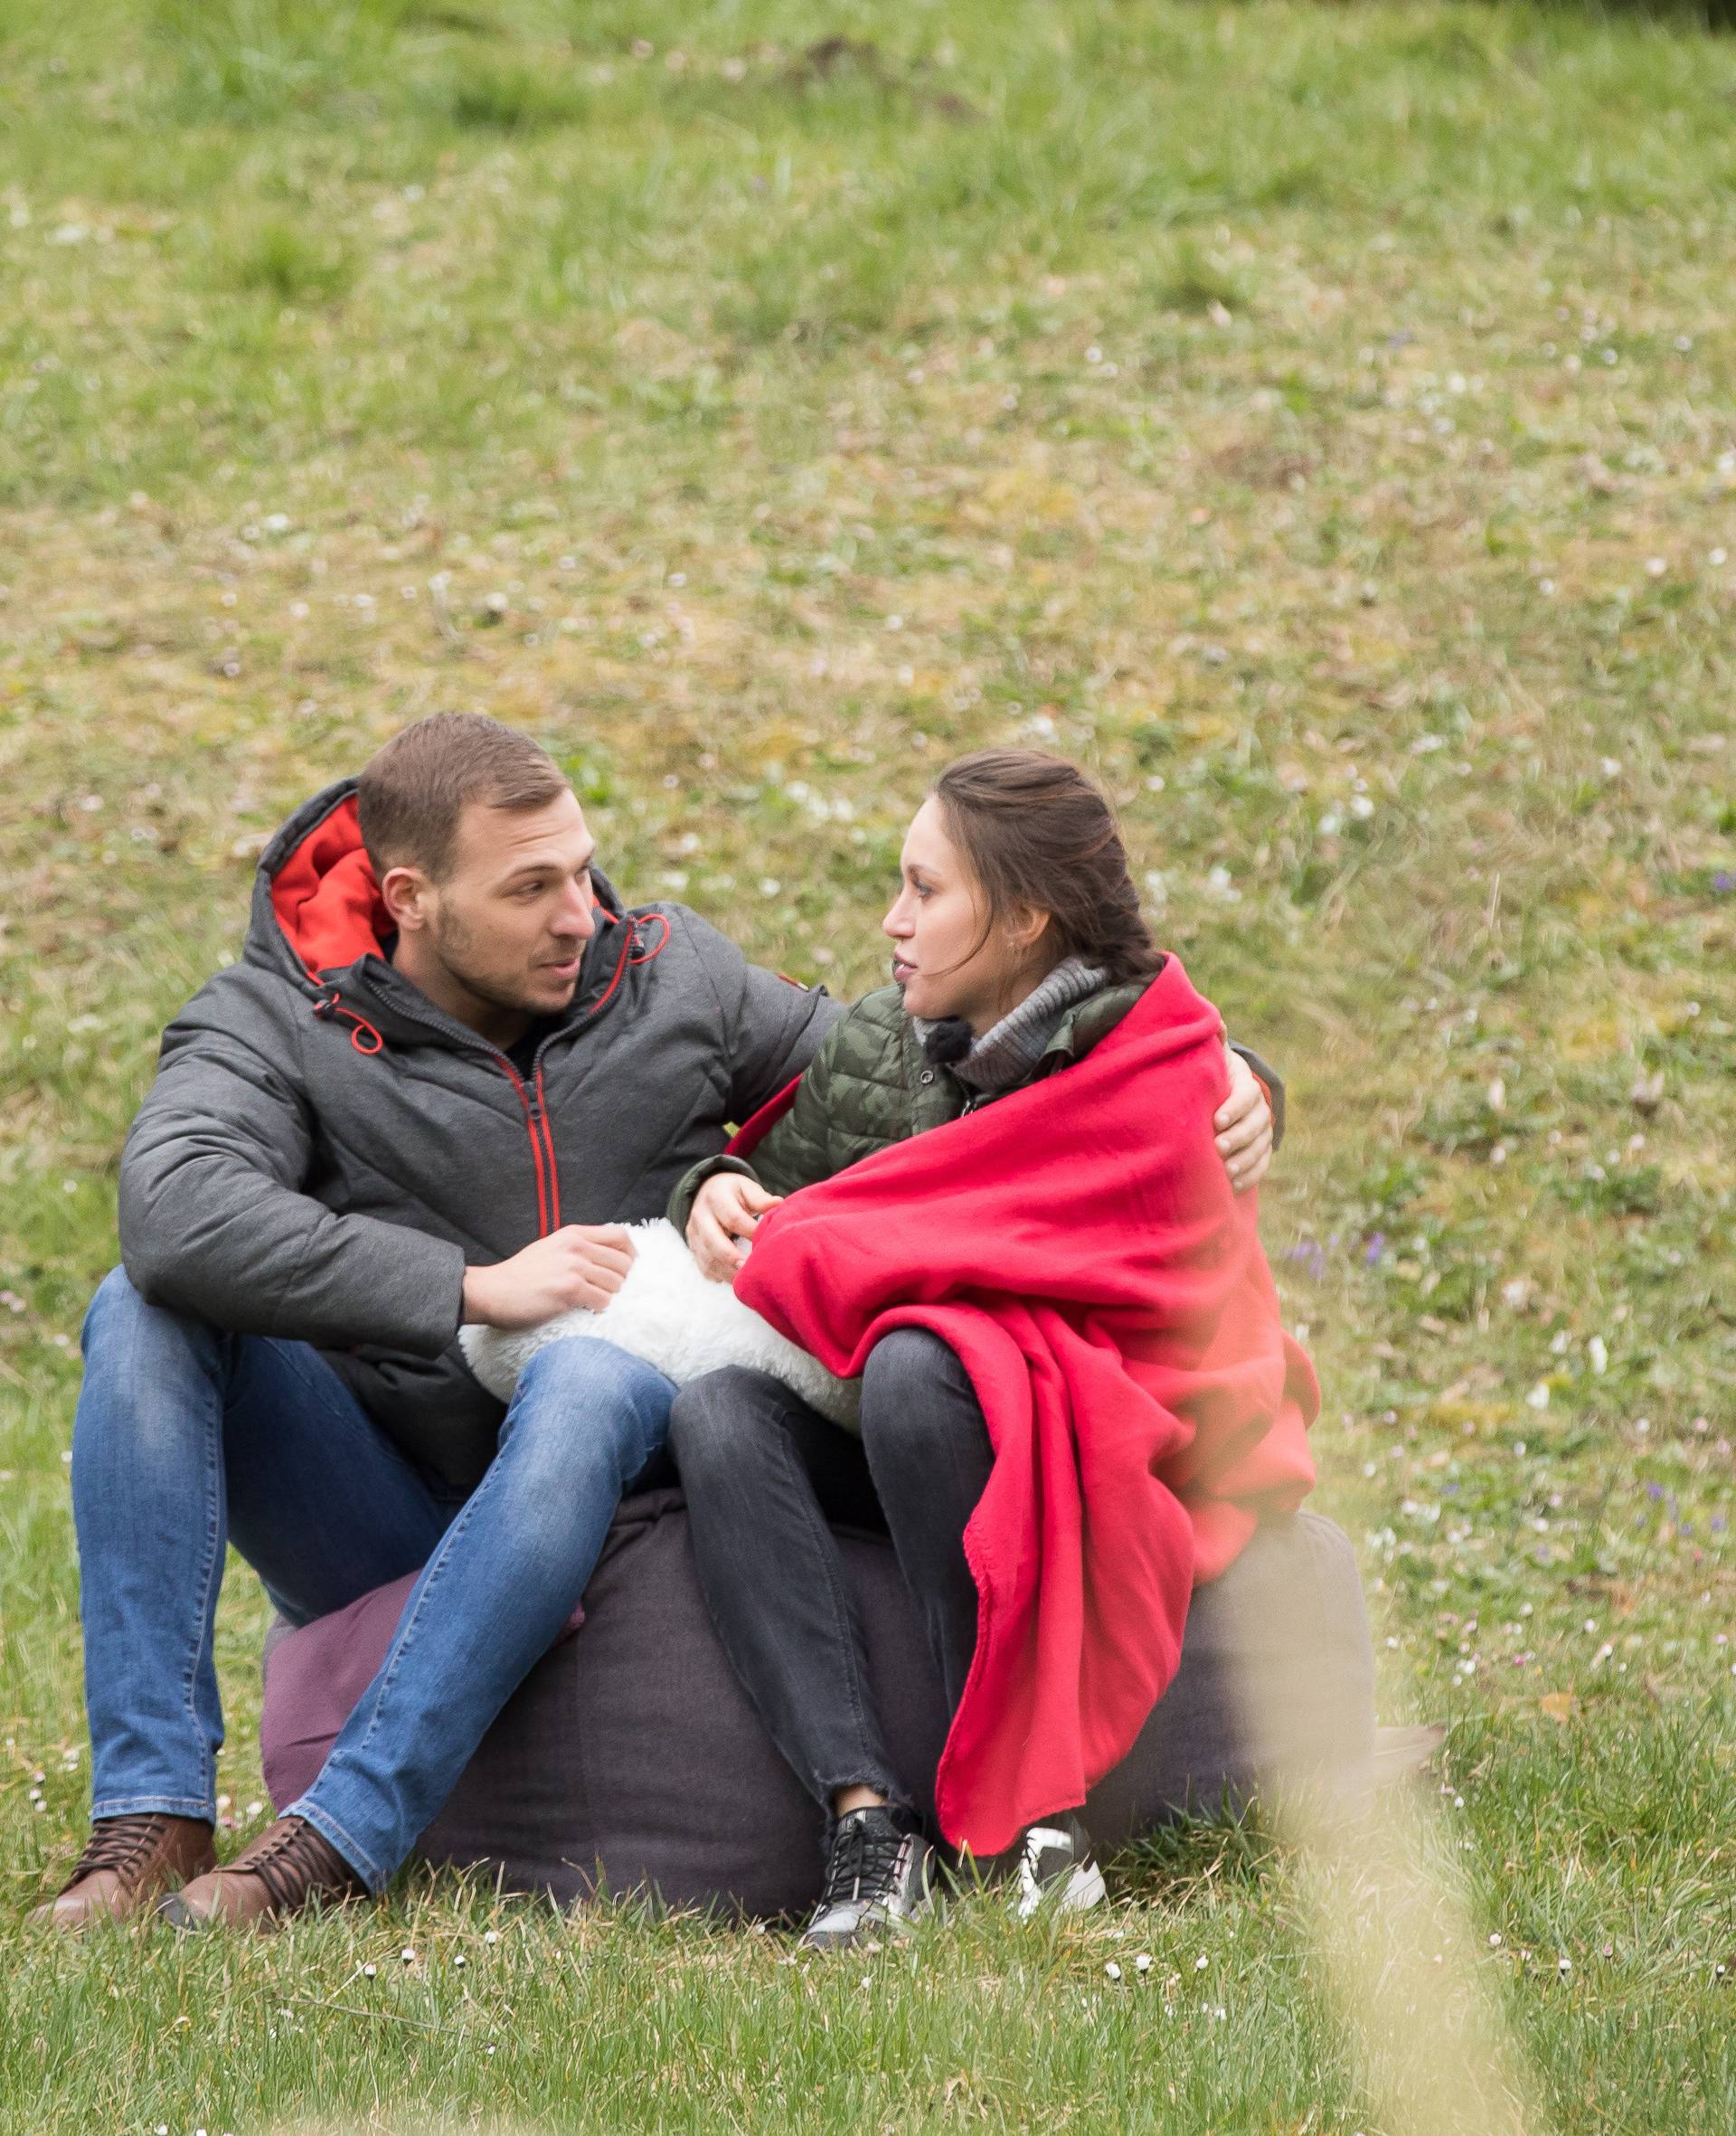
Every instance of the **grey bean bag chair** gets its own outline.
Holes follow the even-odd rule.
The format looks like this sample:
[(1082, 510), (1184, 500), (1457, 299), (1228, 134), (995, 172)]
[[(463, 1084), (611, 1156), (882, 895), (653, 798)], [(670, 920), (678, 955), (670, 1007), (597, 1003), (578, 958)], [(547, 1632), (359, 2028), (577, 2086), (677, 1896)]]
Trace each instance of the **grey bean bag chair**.
[[(804, 1914), (819, 1896), (822, 1818), (778, 1755), (713, 1634), (697, 1582), (680, 1492), (656, 1489), (624, 1502), (584, 1601), (584, 1618), (537, 1665), (499, 1716), (418, 1851), (431, 1863), (482, 1868), (510, 1890), (547, 1892), (564, 1903), (596, 1891), (647, 1894), (672, 1906), (719, 1906), (757, 1916)], [(1095, 1789), (1082, 1814), (1101, 1853), (1180, 1811), (1241, 1804), (1262, 1782), (1321, 1773), (1360, 1781), (1373, 1750), (1373, 1657), (1356, 1566), (1346, 1537), (1329, 1521), (1307, 1510), (1265, 1525), (1228, 1574), (1194, 1595), (1179, 1674), (1124, 1763)], [(293, 1632), (279, 1628), (268, 1644), (262, 1744), (268, 1788), (279, 1807), (307, 1787), (392, 1637), (407, 1583)], [(849, 1533), (844, 1541), (891, 1752), (914, 1785), (934, 1772), (947, 1718), (914, 1611), (884, 1536)]]

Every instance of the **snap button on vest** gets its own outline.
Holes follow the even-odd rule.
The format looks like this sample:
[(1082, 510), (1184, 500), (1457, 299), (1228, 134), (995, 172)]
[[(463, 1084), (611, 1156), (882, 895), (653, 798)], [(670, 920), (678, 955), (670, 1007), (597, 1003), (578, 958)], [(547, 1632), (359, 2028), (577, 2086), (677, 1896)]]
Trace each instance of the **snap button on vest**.
[(936, 1076), (936, 1072), (931, 1066), (920, 1072), (919, 1078), (919, 1082), (925, 1086), (932, 1084)]

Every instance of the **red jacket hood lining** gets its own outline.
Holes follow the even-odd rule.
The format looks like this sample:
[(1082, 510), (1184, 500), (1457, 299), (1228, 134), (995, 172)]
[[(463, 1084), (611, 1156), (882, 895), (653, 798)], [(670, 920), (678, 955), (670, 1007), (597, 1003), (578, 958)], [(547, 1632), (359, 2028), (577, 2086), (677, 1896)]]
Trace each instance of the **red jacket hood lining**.
[(360, 834), (356, 799), (353, 795), (341, 801), (298, 844), (275, 874), (269, 890), (273, 909), (285, 937), (310, 978), (317, 982), (321, 972), (346, 969), (369, 954), (384, 955), (383, 942), (392, 927)]

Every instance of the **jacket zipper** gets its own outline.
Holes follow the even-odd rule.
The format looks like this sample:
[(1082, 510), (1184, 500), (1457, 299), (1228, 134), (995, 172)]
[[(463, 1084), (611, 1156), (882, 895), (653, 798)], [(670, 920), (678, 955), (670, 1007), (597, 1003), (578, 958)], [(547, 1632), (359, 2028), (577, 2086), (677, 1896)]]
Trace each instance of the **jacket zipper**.
[(548, 1229), (552, 1230), (561, 1228), (561, 1221), (558, 1169), (543, 1084), (542, 1069), (539, 1059), (534, 1070), (534, 1093), (530, 1105), (533, 1142), (535, 1127), (540, 1126), (547, 1161), (548, 1189), (550, 1214)]
[(540, 1131), (546, 1134), (546, 1126), (524, 1082), (505, 1054), (495, 1054), (494, 1057), (511, 1082), (521, 1101), (531, 1145), (535, 1173), (539, 1230), (539, 1236), (546, 1236), (551, 1232), (549, 1186)]

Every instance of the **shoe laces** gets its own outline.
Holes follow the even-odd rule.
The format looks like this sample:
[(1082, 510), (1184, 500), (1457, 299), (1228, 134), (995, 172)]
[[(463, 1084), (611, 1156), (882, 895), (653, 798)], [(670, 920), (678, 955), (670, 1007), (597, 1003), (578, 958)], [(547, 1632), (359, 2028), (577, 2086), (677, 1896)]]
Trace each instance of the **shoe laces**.
[(1049, 1874), (1062, 1867), (1069, 1870), (1081, 1858), (1082, 1852), (1074, 1836), (1065, 1826), (1057, 1824), (1028, 1827), (1023, 1838), (1022, 1866), (1033, 1881), (1041, 1881), (1046, 1856), (1054, 1855), (1062, 1858)]
[(112, 1871), (123, 1879), (144, 1864), (168, 1828), (169, 1819), (165, 1813), (145, 1812), (127, 1814), (97, 1821), (64, 1888), (68, 1890), (86, 1877), (99, 1871)]
[(880, 1816), (859, 1816), (841, 1823), (831, 1851), (821, 1904), (828, 1906), (860, 1901), (864, 1895), (876, 1898), (891, 1889), (906, 1838), (883, 1813)]
[(313, 1826), (300, 1819), (287, 1819), (231, 1866), (230, 1874), (255, 1875), (264, 1886), (274, 1913), (294, 1912), (311, 1890), (333, 1886), (333, 1851)]

